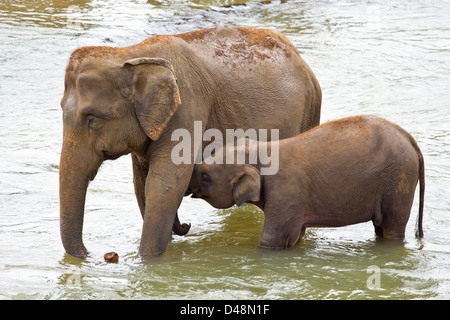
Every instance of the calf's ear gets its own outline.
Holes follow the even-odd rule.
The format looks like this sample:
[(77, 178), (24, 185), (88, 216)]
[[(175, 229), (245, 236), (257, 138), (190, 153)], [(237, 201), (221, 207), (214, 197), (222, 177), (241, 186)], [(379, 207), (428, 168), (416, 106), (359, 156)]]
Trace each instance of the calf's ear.
[(261, 179), (259, 171), (254, 167), (250, 165), (244, 165), (242, 168), (232, 180), (230, 184), (231, 185), (233, 197), (237, 206), (241, 206), (244, 202), (251, 201), (260, 201), (261, 183)]

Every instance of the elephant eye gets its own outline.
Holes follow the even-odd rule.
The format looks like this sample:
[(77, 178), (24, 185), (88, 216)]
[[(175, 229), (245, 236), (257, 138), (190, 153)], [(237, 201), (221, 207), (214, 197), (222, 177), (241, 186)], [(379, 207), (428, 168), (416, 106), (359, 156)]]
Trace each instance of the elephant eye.
[(89, 128), (92, 128), (94, 121), (95, 117), (92, 115), (88, 115), (87, 118), (87, 124)]
[(99, 129), (101, 125), (101, 118), (96, 117), (91, 114), (88, 114), (86, 118), (88, 128), (91, 129)]
[(205, 183), (211, 183), (211, 179), (207, 173), (202, 173), (202, 182)]

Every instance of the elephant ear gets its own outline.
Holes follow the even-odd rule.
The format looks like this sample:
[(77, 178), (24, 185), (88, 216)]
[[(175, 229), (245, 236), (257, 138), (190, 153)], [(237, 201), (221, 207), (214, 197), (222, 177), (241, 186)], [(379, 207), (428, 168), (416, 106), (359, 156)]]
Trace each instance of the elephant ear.
[(251, 201), (260, 201), (261, 183), (261, 177), (259, 171), (254, 167), (250, 165), (244, 165), (242, 170), (240, 170), (236, 177), (232, 180), (230, 184), (232, 188), (233, 197), (237, 206), (241, 206), (244, 202)]
[(133, 74), (132, 83), (132, 97), (136, 110), (136, 114), (141, 126), (149, 137), (153, 140), (157, 140), (171, 118), (178, 108), (181, 103), (180, 96), (173, 67), (169, 61), (161, 58), (149, 58), (143, 57), (129, 60), (124, 63), (124, 67), (130, 68)]

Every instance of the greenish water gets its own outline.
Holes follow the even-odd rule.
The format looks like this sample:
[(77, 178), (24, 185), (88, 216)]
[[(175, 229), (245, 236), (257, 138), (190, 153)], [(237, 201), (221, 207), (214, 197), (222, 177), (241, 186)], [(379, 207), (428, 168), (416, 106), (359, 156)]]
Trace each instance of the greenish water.
[[(450, 90), (450, 1), (266, 1), (262, 2), (248, 1), (45, 1), (1, 1), (0, 9), (0, 299), (442, 299), (450, 297), (450, 198)], [(425, 156), (426, 172), (426, 190), (423, 240), (414, 239), (414, 224), (418, 209), (418, 197), (414, 204), (404, 243), (393, 245), (376, 239), (371, 223), (338, 228), (308, 229), (305, 237), (294, 249), (286, 251), (266, 251), (257, 247), (264, 214), (251, 205), (227, 210), (215, 210), (202, 200), (185, 198), (179, 211), (181, 221), (193, 223), (190, 233), (185, 237), (174, 236), (164, 256), (144, 262), (137, 255), (142, 222), (133, 191), (130, 156), (105, 163), (88, 190), (84, 227), (84, 242), (94, 256), (84, 261), (65, 255), (59, 236), (58, 167), (62, 137), (62, 122), (59, 104), (63, 91), (64, 71), (71, 52), (78, 47), (88, 45), (128, 46), (153, 35), (177, 33), (215, 26), (244, 26), (273, 28), (285, 33), (314, 71), (323, 89), (322, 122), (356, 114), (376, 114), (399, 124), (416, 138)], [(103, 253), (115, 250), (121, 256), (118, 264), (103, 263)]]

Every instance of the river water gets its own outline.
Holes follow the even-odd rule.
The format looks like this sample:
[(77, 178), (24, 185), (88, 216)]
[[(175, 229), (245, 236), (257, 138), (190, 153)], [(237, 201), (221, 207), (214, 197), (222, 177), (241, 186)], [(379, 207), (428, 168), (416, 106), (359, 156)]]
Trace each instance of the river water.
[[(0, 9), (0, 299), (435, 299), (450, 298), (450, 1), (387, 1), (198, 1), (78, 0), (9, 1), (1, 0)], [(172, 34), (216, 26), (241, 26), (274, 28), (286, 34), (316, 74), (323, 91), (322, 122), (351, 115), (366, 114), (379, 115), (399, 124), (416, 138), (425, 156), (426, 172), (426, 188), (424, 218), (424, 239), (414, 238), (414, 226), (418, 210), (417, 194), (403, 245), (393, 245), (376, 240), (371, 223), (338, 228), (308, 229), (305, 238), (293, 250), (272, 252), (257, 248), (263, 219), (263, 214), (252, 205), (217, 211), (201, 200), (185, 198), (179, 211), (181, 220), (193, 223), (190, 233), (185, 237), (174, 236), (164, 256), (144, 262), (137, 255), (142, 223), (133, 189), (130, 155), (105, 163), (88, 190), (84, 228), (84, 242), (94, 256), (84, 261), (64, 254), (59, 235), (58, 169), (62, 137), (62, 115), (59, 103), (63, 93), (64, 72), (71, 52), (82, 45), (129, 46), (155, 34)], [(115, 250), (121, 256), (118, 264), (103, 263), (103, 253)]]

